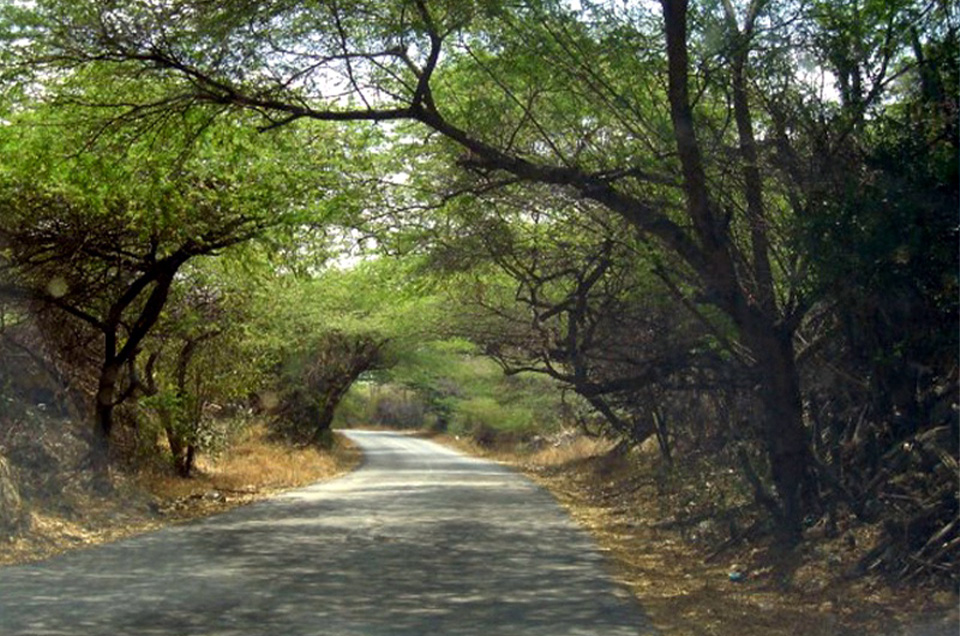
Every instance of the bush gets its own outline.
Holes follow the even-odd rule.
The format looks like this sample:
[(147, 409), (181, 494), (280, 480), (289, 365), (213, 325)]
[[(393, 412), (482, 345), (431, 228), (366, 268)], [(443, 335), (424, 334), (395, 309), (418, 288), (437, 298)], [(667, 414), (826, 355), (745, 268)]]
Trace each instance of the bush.
[(423, 425), (425, 409), (423, 402), (418, 399), (403, 395), (398, 396), (386, 395), (377, 400), (375, 406), (374, 421), (379, 425), (394, 428), (406, 429), (417, 428)]
[(504, 442), (518, 442), (531, 433), (535, 426), (535, 419), (532, 410), (521, 406), (503, 405), (490, 397), (477, 397), (457, 402), (454, 406), (449, 432), (470, 437), (479, 445), (489, 447)]

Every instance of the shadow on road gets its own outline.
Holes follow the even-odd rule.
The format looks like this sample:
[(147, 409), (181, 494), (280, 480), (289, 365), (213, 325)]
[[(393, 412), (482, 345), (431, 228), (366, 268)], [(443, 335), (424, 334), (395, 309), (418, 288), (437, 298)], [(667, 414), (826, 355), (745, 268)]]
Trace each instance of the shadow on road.
[(0, 634), (307, 634), (420, 635), (431, 634), (492, 635), (608, 635), (652, 633), (637, 605), (605, 576), (601, 558), (585, 535), (575, 528), (549, 495), (515, 474), (490, 463), (462, 457), (418, 439), (394, 439), (388, 434), (357, 434), (368, 458), (363, 468), (346, 478), (232, 511), (219, 516), (31, 565), (0, 569)]

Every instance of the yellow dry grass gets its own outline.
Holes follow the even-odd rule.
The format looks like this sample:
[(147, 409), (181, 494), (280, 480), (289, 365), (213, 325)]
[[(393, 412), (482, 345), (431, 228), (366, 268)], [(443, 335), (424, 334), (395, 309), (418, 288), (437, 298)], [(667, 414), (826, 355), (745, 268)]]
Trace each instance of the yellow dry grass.
[(359, 462), (359, 454), (346, 438), (338, 437), (335, 447), (327, 452), (312, 446), (294, 446), (272, 439), (264, 426), (258, 424), (250, 427), (241, 439), (219, 458), (199, 457), (197, 475), (189, 479), (178, 478), (166, 471), (146, 471), (140, 475), (140, 483), (155, 496), (164, 500), (173, 500), (216, 491), (228, 496), (232, 494), (267, 494), (283, 489), (296, 487), (337, 476), (353, 468)]
[(219, 458), (199, 457), (197, 476), (187, 479), (176, 477), (165, 466), (146, 469), (133, 476), (118, 475), (115, 492), (108, 498), (80, 492), (67, 501), (34, 502), (29, 531), (19, 537), (0, 543), (0, 565), (31, 562), (67, 551), (115, 540), (186, 520), (215, 514), (230, 508), (264, 498), (283, 490), (333, 478), (354, 468), (360, 462), (360, 453), (346, 438), (338, 436), (336, 446), (328, 452), (312, 447), (296, 447), (270, 439), (265, 426), (255, 424)]
[(461, 450), (465, 452), (508, 464), (522, 464), (528, 467), (545, 469), (564, 466), (608, 453), (616, 445), (609, 440), (583, 436), (577, 436), (560, 443), (547, 443), (536, 450), (517, 453), (514, 444), (497, 444), (492, 447), (479, 445), (471, 438), (445, 434), (423, 433), (421, 436)]
[(524, 457), (524, 464), (546, 468), (562, 466), (606, 454), (613, 449), (614, 443), (609, 440), (598, 438), (593, 438), (581, 436), (573, 439), (569, 444), (551, 444)]
[[(664, 634), (678, 635), (757, 636), (843, 636), (910, 633), (921, 625), (932, 633), (956, 633), (958, 600), (955, 591), (892, 589), (876, 579), (846, 580), (838, 576), (839, 569), (830, 563), (838, 557), (828, 547), (815, 543), (797, 551), (779, 552), (768, 545), (745, 545), (712, 561), (705, 560), (710, 547), (689, 542), (680, 531), (657, 524), (672, 495), (659, 490), (650, 463), (627, 454), (614, 452), (612, 443), (581, 437), (534, 451), (518, 452), (508, 446), (492, 449), (479, 447), (466, 440), (440, 437), (438, 441), (511, 465), (550, 491), (578, 523), (592, 534), (602, 551), (608, 555), (614, 576), (633, 591), (651, 622)], [(733, 563), (746, 564), (752, 573), (748, 581), (733, 584), (727, 576)]]

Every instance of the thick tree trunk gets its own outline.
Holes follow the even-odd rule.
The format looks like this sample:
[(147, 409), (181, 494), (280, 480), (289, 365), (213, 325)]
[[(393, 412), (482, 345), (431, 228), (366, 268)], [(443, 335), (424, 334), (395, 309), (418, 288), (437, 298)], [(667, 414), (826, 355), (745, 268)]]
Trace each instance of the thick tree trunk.
[(350, 370), (349, 374), (341, 377), (339, 382), (330, 385), (326, 393), (322, 397), (322, 402), (320, 406), (313, 439), (314, 443), (322, 447), (329, 447), (332, 441), (331, 430), (336, 409), (357, 378), (366, 366), (365, 364)]
[[(772, 474), (781, 509), (778, 520), (785, 539), (791, 542), (799, 538), (802, 528), (801, 491), (808, 464), (808, 451), (803, 423), (800, 388), (790, 328), (778, 326), (763, 211), (762, 184), (757, 166), (757, 156), (747, 100), (743, 63), (746, 53), (740, 50), (739, 67), (734, 69), (735, 111), (740, 139), (753, 257), (753, 271), (746, 274), (736, 266), (731, 252), (732, 241), (727, 224), (721, 223), (708, 188), (688, 90), (687, 0), (662, 0), (667, 46), (669, 83), (668, 89), (674, 133), (683, 175), (688, 214), (693, 222), (707, 265), (702, 268), (691, 262), (701, 277), (709, 297), (733, 319), (742, 340), (752, 352), (756, 361), (763, 409), (763, 428)], [(735, 26), (732, 8), (727, 12)]]
[(319, 446), (325, 448), (330, 446), (332, 441), (331, 432), (335, 411), (345, 391), (343, 391), (338, 396), (328, 397), (325, 401), (319, 412), (319, 416), (313, 438), (313, 442)]
[(98, 490), (108, 490), (110, 486), (109, 473), (109, 460), (110, 438), (113, 426), (117, 384), (122, 366), (115, 361), (105, 363), (102, 367), (98, 384), (94, 414), (93, 441), (91, 451), (91, 465), (94, 472), (94, 483)]
[(188, 477), (192, 476), (195, 466), (197, 448), (193, 443), (187, 444), (187, 446), (182, 465), (181, 477)]
[(809, 450), (803, 420), (802, 402), (791, 334), (780, 334), (771, 326), (766, 333), (754, 334), (751, 347), (757, 359), (757, 370), (760, 376), (761, 400), (764, 410), (763, 430), (771, 469), (771, 475), (782, 508), (779, 520), (784, 540), (794, 542), (800, 538), (803, 514), (801, 506), (801, 496), (809, 463)]
[(313, 437), (314, 443), (323, 446), (329, 446), (332, 442), (331, 429), (336, 409), (350, 388), (361, 374), (376, 367), (380, 358), (381, 350), (387, 341), (377, 341), (364, 336), (354, 337), (346, 336), (335, 332), (330, 334), (316, 364), (327, 369), (325, 375), (309, 389), (319, 395)]

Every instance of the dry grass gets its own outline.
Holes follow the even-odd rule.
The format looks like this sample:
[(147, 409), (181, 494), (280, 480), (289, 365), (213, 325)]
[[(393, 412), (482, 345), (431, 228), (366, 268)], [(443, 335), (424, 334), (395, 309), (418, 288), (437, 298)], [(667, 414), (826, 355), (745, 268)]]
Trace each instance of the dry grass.
[[(708, 561), (711, 544), (691, 540), (688, 529), (658, 523), (684, 492), (663, 493), (650, 462), (629, 454), (613, 452), (611, 443), (582, 438), (528, 452), (518, 452), (508, 446), (495, 449), (481, 448), (470, 442), (441, 437), (438, 441), (515, 466), (550, 491), (609, 556), (614, 576), (633, 591), (653, 624), (666, 635), (815, 636), (922, 633), (952, 635), (958, 633), (958, 598), (955, 591), (939, 589), (894, 589), (877, 579), (848, 580), (841, 575), (848, 556), (837, 546), (813, 538), (796, 551), (780, 551), (768, 543), (743, 545)], [(732, 583), (727, 576), (734, 565), (748, 573), (745, 581)]]
[(0, 565), (31, 562), (69, 551), (134, 535), (186, 520), (207, 516), (269, 496), (283, 490), (333, 478), (352, 470), (360, 462), (360, 452), (345, 438), (338, 435), (335, 447), (328, 452), (312, 447), (297, 447), (271, 440), (264, 426), (254, 425), (220, 458), (199, 457), (197, 476), (187, 479), (177, 477), (164, 467), (148, 469), (134, 475), (117, 475), (115, 492), (110, 497), (99, 497), (90, 493), (77, 493), (68, 500), (32, 502), (30, 530), (22, 536), (0, 544)]
[(521, 463), (525, 466), (546, 469), (565, 466), (594, 457), (607, 454), (614, 448), (615, 444), (607, 439), (586, 437), (582, 435), (565, 436), (562, 442), (546, 440), (538, 447), (519, 452), (513, 442), (491, 446), (480, 445), (470, 437), (423, 432), (418, 435), (461, 450), (465, 452), (513, 465)]
[(524, 456), (524, 463), (528, 465), (543, 468), (551, 468), (574, 464), (595, 457), (607, 454), (614, 448), (613, 442), (603, 439), (578, 436), (569, 443), (563, 444), (549, 444), (541, 449)]
[(140, 475), (139, 481), (146, 490), (162, 500), (173, 501), (217, 491), (229, 499), (240, 495), (268, 495), (279, 490), (302, 486), (321, 480), (330, 479), (351, 470), (359, 461), (359, 453), (345, 437), (338, 437), (335, 447), (330, 451), (324, 451), (312, 446), (297, 447), (271, 439), (265, 427), (261, 425), (254, 425), (247, 430), (243, 438), (235, 444), (219, 459), (203, 457), (199, 458), (197, 475), (189, 479), (178, 478), (167, 471), (146, 471)]
[(144, 506), (138, 504), (128, 509), (119, 506), (116, 502), (93, 497), (87, 497), (77, 503), (78, 512), (74, 514), (65, 514), (50, 510), (36, 509), (30, 512), (29, 530), (24, 534), (6, 542), (0, 543), (0, 566), (27, 563), (44, 559), (69, 551), (116, 540), (162, 527), (167, 522), (150, 514)]

